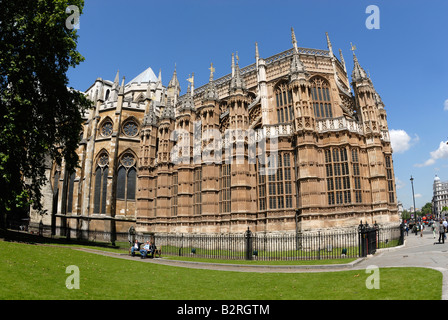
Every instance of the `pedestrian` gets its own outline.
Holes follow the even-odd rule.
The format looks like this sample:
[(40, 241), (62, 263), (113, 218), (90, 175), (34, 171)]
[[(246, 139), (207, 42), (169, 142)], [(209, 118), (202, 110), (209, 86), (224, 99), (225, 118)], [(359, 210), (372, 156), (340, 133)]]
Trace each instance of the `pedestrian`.
[[(443, 220), (443, 224), (446, 232), (447, 228), (448, 230), (448, 221), (447, 223), (446, 219)], [(446, 233), (445, 233), (444, 237), (446, 240)]]
[(438, 242), (440, 243), (442, 239), (442, 241), (443, 245), (444, 244), (445, 238), (445, 229), (444, 225), (442, 221), (440, 221), (439, 228), (439, 238)]

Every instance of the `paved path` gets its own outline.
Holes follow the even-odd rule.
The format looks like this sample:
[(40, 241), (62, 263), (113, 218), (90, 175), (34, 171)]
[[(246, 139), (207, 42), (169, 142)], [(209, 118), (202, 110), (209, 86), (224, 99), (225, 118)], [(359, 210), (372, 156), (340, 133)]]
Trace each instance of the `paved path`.
[(434, 239), (432, 231), (424, 230), (422, 236), (411, 233), (405, 238), (405, 245), (388, 249), (382, 249), (377, 251), (377, 253), (366, 258), (362, 258), (348, 264), (307, 266), (299, 265), (284, 266), (262, 265), (227, 264), (211, 263), (190, 262), (160, 259), (142, 259), (121, 254), (102, 252), (95, 250), (99, 254), (119, 256), (120, 258), (150, 263), (167, 265), (181, 267), (244, 272), (322, 272), (339, 271), (359, 269), (365, 269), (369, 266), (388, 267), (423, 267), (435, 269), (441, 271), (443, 275), (442, 300), (448, 300), (448, 240), (443, 244), (435, 244), (439, 238)]

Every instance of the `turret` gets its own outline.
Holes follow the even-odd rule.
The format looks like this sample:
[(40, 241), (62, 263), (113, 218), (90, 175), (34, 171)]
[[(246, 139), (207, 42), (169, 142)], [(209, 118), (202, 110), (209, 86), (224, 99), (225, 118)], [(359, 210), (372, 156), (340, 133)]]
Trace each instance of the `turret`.
[(177, 76), (176, 65), (174, 69), (173, 75), (168, 85), (167, 89), (168, 95), (167, 93), (167, 98), (171, 98), (172, 101), (174, 106), (176, 106), (178, 101), (178, 99), (181, 89)]
[(308, 76), (306, 72), (305, 68), (299, 57), (298, 47), (297, 46), (297, 42), (293, 28), (291, 28), (291, 34), (292, 38), (293, 48), (294, 49), (290, 67), (290, 83), (292, 83), (296, 82), (300, 85), (306, 85)]

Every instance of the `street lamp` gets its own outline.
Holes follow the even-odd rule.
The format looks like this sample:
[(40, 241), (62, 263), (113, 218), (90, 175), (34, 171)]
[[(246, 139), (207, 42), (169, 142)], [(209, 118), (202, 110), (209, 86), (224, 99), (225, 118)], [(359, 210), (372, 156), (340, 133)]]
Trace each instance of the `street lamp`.
[(412, 189), (413, 201), (415, 220), (417, 222), (416, 210), (415, 203), (415, 197), (414, 192), (413, 181), (414, 179), (411, 174), (410, 182), (411, 180)]

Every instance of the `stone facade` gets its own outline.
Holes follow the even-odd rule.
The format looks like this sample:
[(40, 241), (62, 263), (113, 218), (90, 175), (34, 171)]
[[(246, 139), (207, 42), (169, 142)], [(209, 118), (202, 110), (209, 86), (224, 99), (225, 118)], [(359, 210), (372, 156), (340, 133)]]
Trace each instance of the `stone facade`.
[[(357, 226), (361, 220), (381, 224), (398, 224), (398, 216), (391, 149), (385, 106), (353, 51), (354, 66), (350, 82), (341, 50), (339, 60), (334, 54), (327, 34), (328, 50), (299, 48), (292, 29), (293, 48), (266, 59), (260, 57), (257, 44), (254, 64), (240, 68), (237, 55), (232, 54), (231, 73), (215, 80), (213, 64), (210, 68), (210, 82), (194, 89), (194, 75), (189, 79), (187, 92), (183, 95), (175, 71), (167, 87), (162, 85), (161, 72), (157, 78), (150, 67), (126, 85), (123, 77), (120, 86), (118, 72), (114, 82), (98, 79), (86, 92), (95, 107), (88, 113), (79, 149), (80, 167), (71, 175), (62, 167), (52, 166), (49, 172), (48, 210), (53, 226), (67, 226), (73, 229), (127, 232), (131, 226), (141, 233), (242, 233), (249, 227), (254, 232), (292, 232)], [(33, 211), (30, 219), (36, 224), (41, 218)]]
[(441, 181), (439, 177), (435, 175), (433, 186), (433, 196), (432, 201), (433, 213), (435, 217), (440, 218), (446, 215), (446, 211), (443, 210), (444, 207), (448, 207), (448, 181)]

